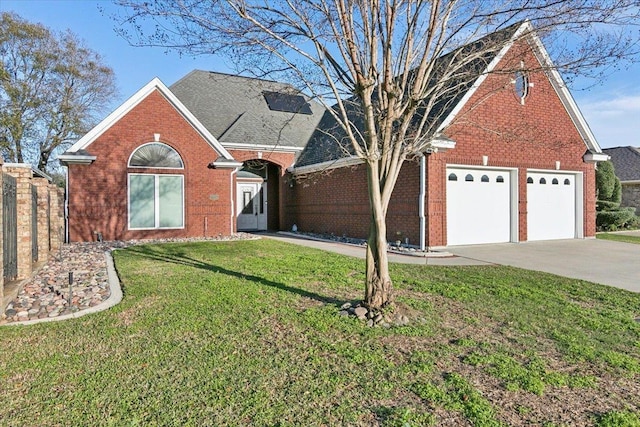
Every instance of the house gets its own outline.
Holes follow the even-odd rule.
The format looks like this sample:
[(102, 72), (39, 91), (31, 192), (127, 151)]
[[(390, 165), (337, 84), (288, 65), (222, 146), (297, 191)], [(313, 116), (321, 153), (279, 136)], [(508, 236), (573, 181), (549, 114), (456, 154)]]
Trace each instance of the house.
[[(227, 235), (239, 230), (290, 229), (295, 224), (299, 230), (360, 237), (368, 235), (369, 206), (364, 165), (338, 144), (331, 118), (324, 108), (287, 84), (195, 70), (169, 88), (155, 78), (59, 157), (68, 168), (68, 236), (71, 241), (154, 238)], [(507, 40), (502, 50), (480, 57), (484, 72), (443, 104), (437, 124), (441, 132), (429, 151), (404, 164), (390, 205), (387, 224), (388, 238), (423, 247), (590, 237), (595, 234), (595, 162), (606, 159), (558, 73), (552, 69), (545, 49), (534, 33), (520, 41), (520, 33), (531, 30), (530, 23), (522, 23), (490, 36)], [(493, 73), (500, 70), (512, 69), (515, 63), (540, 72)]]
[(621, 206), (628, 207), (632, 207), (636, 208), (636, 215), (640, 215), (640, 148), (628, 146), (623, 147), (619, 147), (603, 149), (604, 153), (610, 156), (615, 169), (615, 173), (621, 183), (622, 191), (622, 197)]
[(92, 241), (99, 236), (106, 240), (117, 240), (228, 235), (242, 229), (280, 229), (284, 218), (279, 201), (281, 189), (287, 187), (286, 168), (291, 166), (321, 118), (322, 107), (304, 98), (291, 86), (275, 82), (202, 71), (193, 71), (168, 89), (157, 77), (135, 94), (59, 157), (68, 169), (68, 237), (70, 241)]

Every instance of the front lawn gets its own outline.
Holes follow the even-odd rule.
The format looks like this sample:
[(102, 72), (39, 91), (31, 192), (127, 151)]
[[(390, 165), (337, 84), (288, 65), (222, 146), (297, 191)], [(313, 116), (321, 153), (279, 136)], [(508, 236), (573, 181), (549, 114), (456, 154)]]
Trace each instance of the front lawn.
[(609, 233), (597, 233), (596, 238), (605, 240), (609, 240), (623, 242), (627, 243), (640, 244), (640, 236), (633, 235), (624, 233), (617, 234)]
[(392, 265), (398, 300), (418, 320), (404, 327), (370, 328), (359, 321), (337, 315), (339, 304), (362, 297), (364, 261), (268, 240), (219, 243), (207, 242), (136, 246), (113, 253), (126, 297), (121, 304), (107, 311), (70, 321), (0, 329), (0, 424), (11, 426), (95, 425), (184, 426), (371, 426), (473, 425), (478, 426), (572, 425), (640, 426), (640, 294), (541, 273), (506, 267), (436, 267)]

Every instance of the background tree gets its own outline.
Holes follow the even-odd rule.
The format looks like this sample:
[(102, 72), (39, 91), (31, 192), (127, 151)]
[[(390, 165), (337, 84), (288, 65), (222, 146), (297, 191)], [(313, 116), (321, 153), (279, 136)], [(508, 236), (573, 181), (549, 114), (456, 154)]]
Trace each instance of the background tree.
[(28, 162), (42, 170), (51, 169), (56, 166), (51, 164), (54, 154), (64, 150), (71, 142), (90, 129), (96, 121), (95, 114), (100, 112), (116, 93), (113, 71), (103, 64), (100, 56), (88, 48), (71, 31), (56, 35), (40, 24), (29, 23), (15, 14), (4, 12), (0, 17), (0, 149), (5, 160), (12, 162)]
[[(119, 18), (123, 34), (136, 44), (174, 48), (192, 54), (224, 54), (236, 64), (239, 70), (290, 82), (326, 106), (338, 125), (345, 151), (361, 159), (366, 166), (371, 217), (367, 249), (365, 305), (376, 310), (392, 302), (392, 285), (388, 269), (386, 227), (387, 208), (403, 161), (422, 153), (447, 130), (441, 126), (443, 112), (485, 71), (489, 60), (508, 43), (510, 38), (489, 36), (527, 19), (551, 49), (556, 67), (573, 72), (596, 72), (605, 62), (618, 63), (624, 56), (637, 53), (638, 1), (544, 0), (488, 1), (484, 0), (307, 0), (285, 1), (248, 0), (178, 0), (170, 2), (150, 2), (142, 0), (119, 0), (124, 15)], [(513, 35), (524, 42), (530, 34), (529, 30)]]

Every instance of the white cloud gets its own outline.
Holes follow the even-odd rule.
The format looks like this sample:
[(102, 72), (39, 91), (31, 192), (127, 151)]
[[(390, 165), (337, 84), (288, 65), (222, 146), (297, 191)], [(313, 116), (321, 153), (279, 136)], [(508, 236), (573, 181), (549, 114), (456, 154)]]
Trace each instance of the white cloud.
[(604, 148), (622, 146), (640, 146), (640, 94), (610, 94), (608, 98), (603, 98), (601, 93), (597, 98), (584, 97), (576, 100), (583, 114), (600, 145)]

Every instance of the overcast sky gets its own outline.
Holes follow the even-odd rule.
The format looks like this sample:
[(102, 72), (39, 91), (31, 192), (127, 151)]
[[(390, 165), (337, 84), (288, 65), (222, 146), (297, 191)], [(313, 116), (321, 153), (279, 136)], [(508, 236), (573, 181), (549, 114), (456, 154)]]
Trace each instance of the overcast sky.
[[(181, 57), (175, 52), (166, 53), (163, 48), (139, 48), (130, 46), (127, 41), (119, 37), (114, 30), (115, 23), (107, 16), (116, 8), (109, 1), (81, 0), (0, 0), (0, 11), (13, 11), (28, 21), (41, 23), (53, 30), (61, 31), (69, 29), (86, 41), (88, 46), (103, 56), (105, 64), (114, 69), (120, 94), (113, 102), (112, 110), (155, 77), (159, 77), (166, 85), (170, 85), (194, 69), (199, 69), (223, 72), (232, 72), (230, 67), (219, 57)], [(579, 82), (571, 91), (602, 148), (631, 145), (640, 147), (640, 63), (629, 69), (617, 72), (611, 75), (603, 82), (594, 86), (589, 82)], [(581, 89), (588, 86), (593, 86), (588, 89)], [(105, 15), (100, 9), (106, 10)]]

